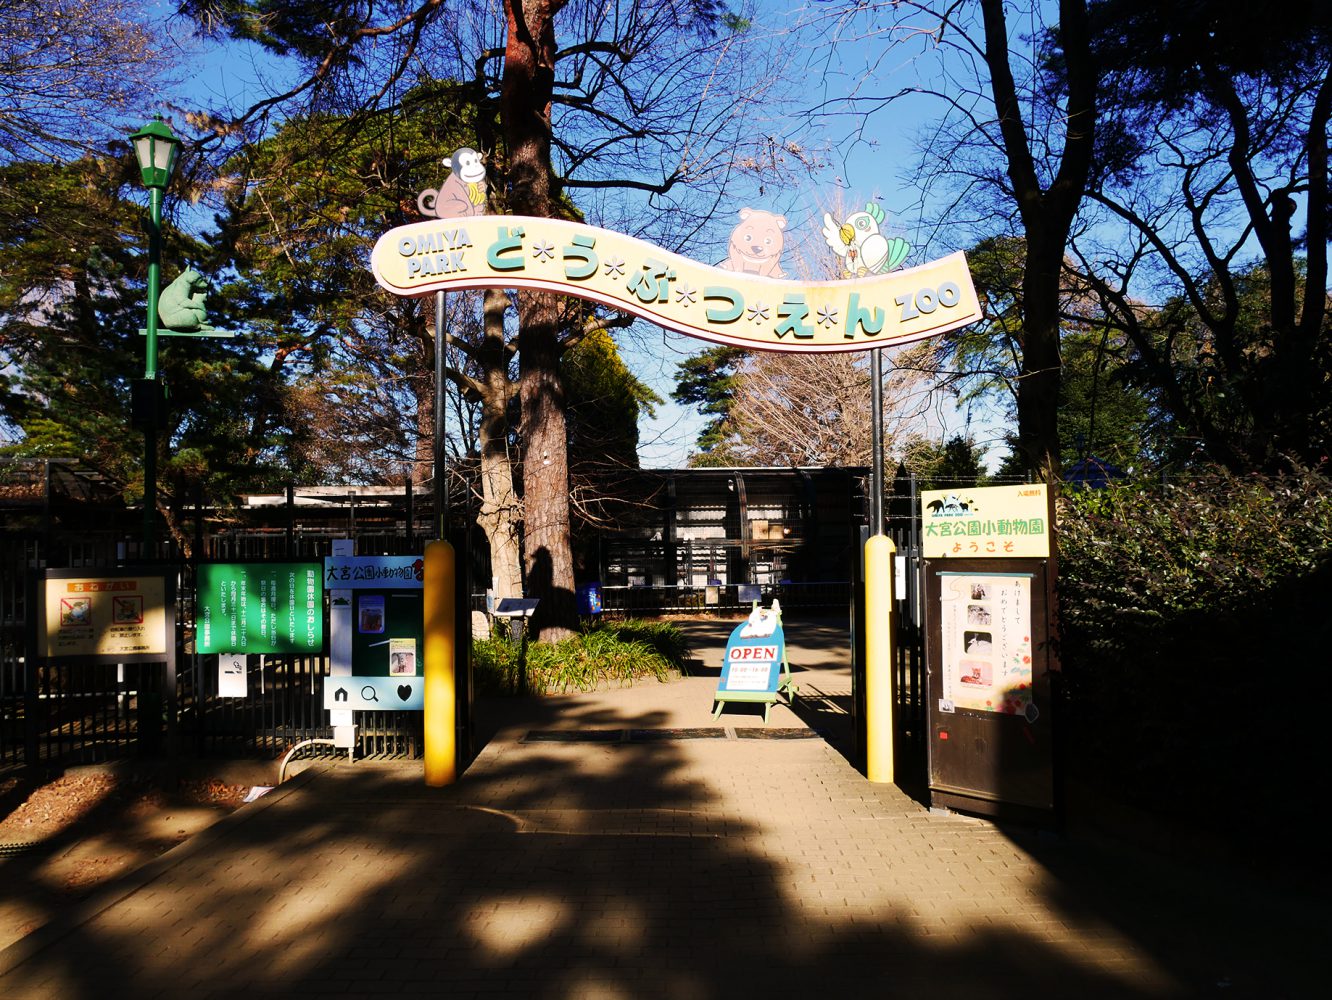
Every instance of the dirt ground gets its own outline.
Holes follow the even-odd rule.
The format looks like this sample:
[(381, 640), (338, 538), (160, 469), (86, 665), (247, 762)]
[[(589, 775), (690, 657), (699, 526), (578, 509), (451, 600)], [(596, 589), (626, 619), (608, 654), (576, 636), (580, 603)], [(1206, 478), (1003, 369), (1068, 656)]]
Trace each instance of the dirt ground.
[(0, 778), (0, 941), (2, 949), (77, 904), (119, 876), (137, 868), (204, 829), (238, 807), (251, 788), (214, 779), (177, 779), (158, 771), (91, 767), (71, 770), (60, 776), (36, 781), (17, 775)]

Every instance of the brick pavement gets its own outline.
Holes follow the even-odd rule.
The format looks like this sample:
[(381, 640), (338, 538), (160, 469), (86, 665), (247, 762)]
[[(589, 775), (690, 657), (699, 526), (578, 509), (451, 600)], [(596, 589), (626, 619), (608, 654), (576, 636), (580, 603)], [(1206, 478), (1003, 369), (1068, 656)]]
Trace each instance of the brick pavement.
[[(1235, 875), (927, 810), (895, 787), (868, 784), (825, 739), (743, 739), (762, 720), (741, 710), (710, 719), (710, 677), (507, 706), (494, 736), (455, 787), (425, 789), (419, 764), (354, 764), (309, 771), (156, 863), (135, 883), (92, 903), (82, 915), (0, 953), (0, 996), (21, 998), (347, 996), (690, 998), (840, 994), (877, 997), (1317, 996), (1326, 920), (1311, 906)], [(848, 689), (835, 654), (819, 659), (814, 635), (801, 684), (821, 691), (819, 724), (834, 728)], [(631, 730), (722, 729), (722, 739), (628, 739)], [(619, 730), (619, 742), (561, 742), (531, 734)], [(785, 709), (772, 713), (771, 729), (796, 729), (800, 719)]]

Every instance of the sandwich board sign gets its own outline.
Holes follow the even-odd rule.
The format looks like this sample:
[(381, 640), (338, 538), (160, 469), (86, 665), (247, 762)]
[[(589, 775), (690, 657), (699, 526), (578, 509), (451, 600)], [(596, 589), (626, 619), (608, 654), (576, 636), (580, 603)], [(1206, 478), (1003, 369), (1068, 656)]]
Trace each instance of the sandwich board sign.
[(796, 689), (790, 678), (779, 605), (775, 601), (772, 609), (755, 608), (748, 619), (735, 627), (727, 643), (719, 684), (715, 697), (714, 718), (718, 718), (727, 702), (757, 703), (764, 705), (764, 719), (766, 723), (770, 706), (784, 693), (793, 701)]

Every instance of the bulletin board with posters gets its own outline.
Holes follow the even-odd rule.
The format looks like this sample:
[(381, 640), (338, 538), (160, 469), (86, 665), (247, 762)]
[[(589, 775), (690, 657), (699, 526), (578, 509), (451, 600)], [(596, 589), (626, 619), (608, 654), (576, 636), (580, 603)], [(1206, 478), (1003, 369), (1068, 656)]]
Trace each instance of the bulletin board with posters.
[(335, 555), (324, 559), (324, 586), (332, 595), (333, 614), (349, 612), (343, 620), (349, 624), (350, 676), (354, 678), (406, 678), (423, 676), (424, 626), (424, 559), (420, 555), (374, 556)]
[[(1046, 538), (1024, 559), (986, 553), (991, 540), (999, 550), (1028, 546), (1047, 531), (1047, 514), (1037, 507), (1015, 514), (990, 501), (984, 490), (973, 490), (965, 496), (949, 499), (950, 512), (936, 506), (935, 526), (950, 525), (946, 550), (938, 540), (922, 564), (928, 732), (928, 780), (932, 804), (975, 814), (1045, 822), (1056, 822), (1054, 685), (1059, 664), (1050, 648), (1050, 596), (1051, 562)], [(975, 520), (979, 510), (980, 535), (955, 527)], [(1021, 534), (1011, 533), (1020, 518), (1028, 530)], [(922, 510), (923, 522), (931, 523), (931, 510)], [(965, 555), (953, 555), (960, 541)], [(953, 499), (966, 505), (960, 515)], [(972, 553), (973, 537), (980, 553)]]
[(414, 677), (423, 675), (421, 656), (424, 645), (424, 607), (422, 590), (382, 589), (365, 588), (352, 591), (353, 607), (352, 657), (356, 676)]

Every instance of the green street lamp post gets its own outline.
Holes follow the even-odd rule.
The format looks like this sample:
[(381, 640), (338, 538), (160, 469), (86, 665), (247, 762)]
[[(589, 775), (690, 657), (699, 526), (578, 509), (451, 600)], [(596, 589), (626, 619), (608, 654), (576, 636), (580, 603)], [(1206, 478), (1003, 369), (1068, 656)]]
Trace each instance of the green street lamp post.
[(158, 302), (160, 291), (162, 197), (174, 170), (181, 144), (160, 115), (128, 137), (133, 143), (143, 183), (150, 191), (150, 214), (145, 373), (134, 385), (132, 407), (136, 422), (142, 423), (145, 439), (143, 517), (143, 547), (146, 554), (155, 541), (157, 432), (163, 415), (162, 387), (157, 370), (158, 330)]

